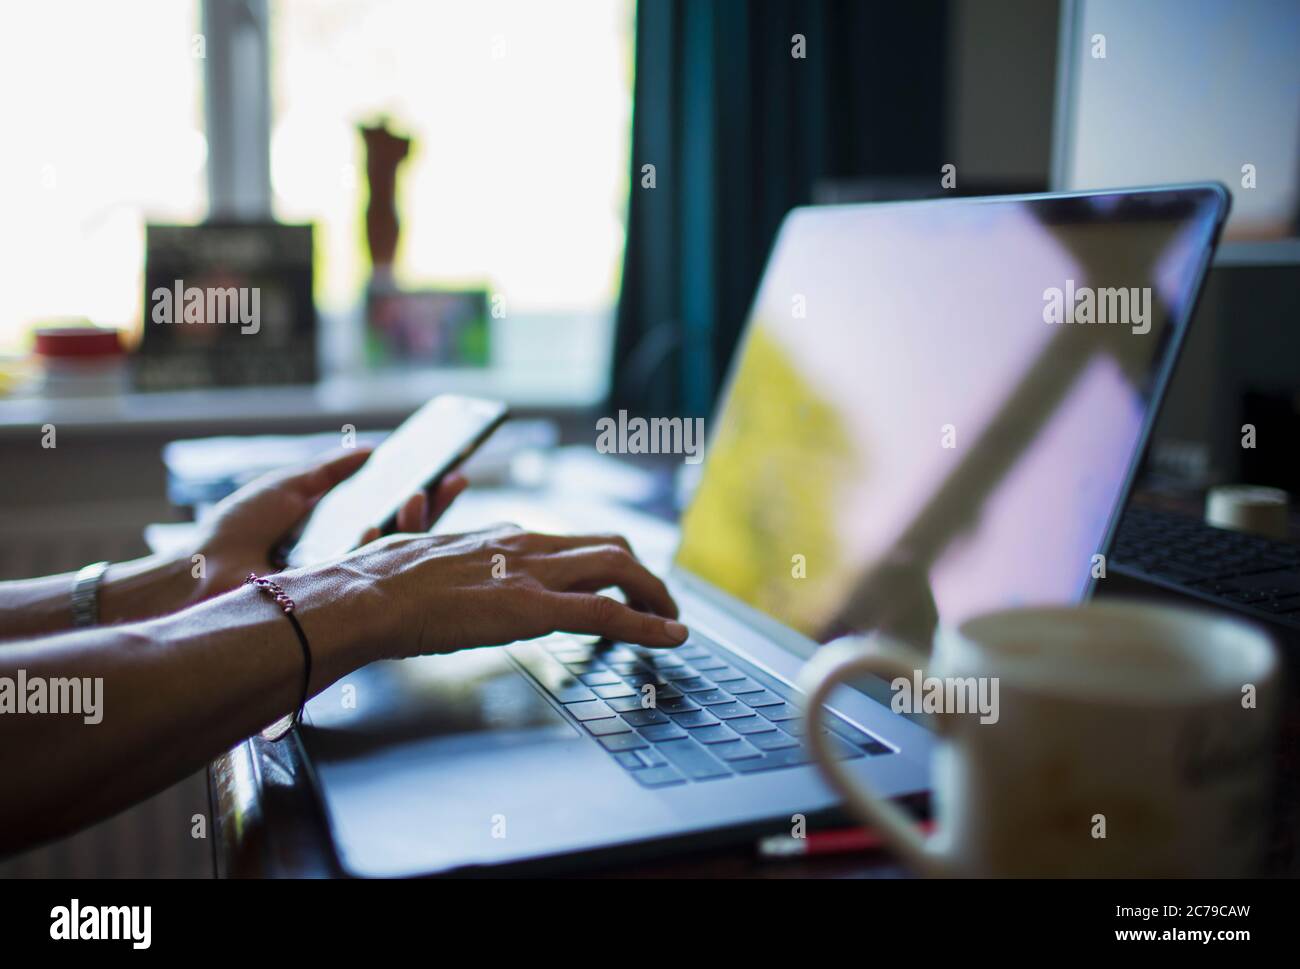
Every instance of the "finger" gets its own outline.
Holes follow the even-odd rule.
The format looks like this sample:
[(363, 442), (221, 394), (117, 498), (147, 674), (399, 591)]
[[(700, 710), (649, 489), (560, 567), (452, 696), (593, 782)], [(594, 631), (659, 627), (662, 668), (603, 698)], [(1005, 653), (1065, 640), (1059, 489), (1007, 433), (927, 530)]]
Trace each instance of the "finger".
[(660, 648), (679, 646), (687, 638), (688, 630), (679, 622), (635, 610), (606, 596), (580, 593), (553, 593), (546, 598), (547, 620), (554, 631), (597, 636), (615, 641)]
[(428, 497), (422, 492), (418, 492), (409, 497), (398, 511), (396, 518), (396, 527), (399, 532), (415, 533), (427, 531)]
[(289, 473), (281, 482), (308, 498), (319, 497), (350, 476), (368, 459), (370, 452), (369, 448), (355, 448), (331, 457), (302, 470)]
[(422, 530), (427, 530), (433, 526), (447, 510), (452, 503), (468, 486), (468, 481), (464, 476), (458, 473), (452, 472), (443, 478), (436, 487), (429, 505), (427, 521)]
[(619, 546), (607, 545), (572, 550), (548, 556), (538, 571), (545, 584), (556, 591), (577, 592), (596, 592), (607, 587), (617, 587), (622, 590), (631, 605), (646, 608), (662, 616), (677, 618), (678, 608), (663, 582), (646, 568), (632, 555)]
[(626, 538), (616, 534), (557, 535), (540, 533), (533, 533), (530, 538), (534, 548), (544, 552), (586, 548), (586, 547), (615, 545), (630, 553), (632, 549)]

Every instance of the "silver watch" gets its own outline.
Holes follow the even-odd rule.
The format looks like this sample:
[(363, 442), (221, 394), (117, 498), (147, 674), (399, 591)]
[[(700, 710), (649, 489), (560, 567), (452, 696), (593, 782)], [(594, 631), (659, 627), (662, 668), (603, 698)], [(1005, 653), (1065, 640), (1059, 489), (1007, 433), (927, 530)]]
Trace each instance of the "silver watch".
[(98, 591), (100, 582), (110, 563), (106, 560), (86, 566), (78, 571), (75, 577), (71, 594), (71, 608), (74, 627), (87, 627), (97, 625), (99, 621)]

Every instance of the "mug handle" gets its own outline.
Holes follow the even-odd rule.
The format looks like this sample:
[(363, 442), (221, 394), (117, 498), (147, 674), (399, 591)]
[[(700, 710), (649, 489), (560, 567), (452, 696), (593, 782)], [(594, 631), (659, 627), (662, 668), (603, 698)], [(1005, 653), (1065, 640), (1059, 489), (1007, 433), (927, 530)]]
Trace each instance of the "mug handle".
[[(936, 847), (936, 835), (927, 839), (906, 813), (889, 800), (858, 784), (831, 753), (823, 729), (825, 703), (836, 687), (846, 681), (868, 674), (911, 678), (915, 670), (925, 671), (926, 659), (914, 650), (894, 640), (875, 634), (868, 640), (852, 637), (844, 637), (820, 649), (800, 672), (798, 685), (805, 695), (806, 740), (821, 771), (849, 808), (876, 829), (887, 844), (910, 866), (925, 876), (949, 876), (953, 874), (949, 862)], [(936, 721), (938, 731), (943, 733), (944, 721), (940, 716)]]

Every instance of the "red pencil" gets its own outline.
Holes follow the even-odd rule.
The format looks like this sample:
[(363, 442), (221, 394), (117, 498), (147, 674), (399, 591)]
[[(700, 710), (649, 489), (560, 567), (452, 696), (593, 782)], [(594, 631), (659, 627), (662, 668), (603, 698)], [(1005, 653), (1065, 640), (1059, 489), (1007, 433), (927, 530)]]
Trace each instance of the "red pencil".
[[(804, 838), (782, 835), (771, 836), (758, 840), (758, 853), (765, 857), (794, 857), (874, 852), (887, 847), (875, 829), (856, 827), (854, 828), (831, 829), (809, 832)], [(933, 828), (933, 821), (921, 821), (917, 826), (922, 833), (929, 834)]]

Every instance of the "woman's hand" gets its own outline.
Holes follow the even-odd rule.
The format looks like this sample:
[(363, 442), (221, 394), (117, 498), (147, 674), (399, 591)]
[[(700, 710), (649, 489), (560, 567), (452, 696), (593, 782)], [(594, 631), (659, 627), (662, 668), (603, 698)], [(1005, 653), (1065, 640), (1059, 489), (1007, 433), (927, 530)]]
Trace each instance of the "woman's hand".
[[(196, 550), (203, 558), (193, 603), (224, 593), (241, 584), (250, 572), (263, 573), (272, 568), (271, 553), (310, 512), (323, 495), (356, 471), (369, 458), (369, 449), (356, 449), (305, 468), (273, 472), (239, 489), (216, 506), (204, 529)], [(402, 532), (422, 532), (428, 530), (466, 486), (465, 478), (452, 473), (440, 483), (431, 502), (423, 492), (410, 496), (397, 515), (397, 529)], [(363, 539), (363, 544), (380, 535), (376, 528)]]
[[(355, 623), (370, 651), (358, 659), (366, 660), (448, 652), (465, 648), (504, 644), (559, 632), (589, 634), (650, 647), (673, 647), (685, 641), (688, 630), (676, 621), (677, 607), (664, 584), (636, 559), (623, 538), (615, 536), (561, 536), (530, 533), (509, 525), (461, 535), (395, 535), (373, 542), (327, 566), (285, 572), (279, 580), (298, 603), (303, 623), (323, 630), (334, 623)], [(621, 589), (628, 605), (597, 592), (611, 586)]]

